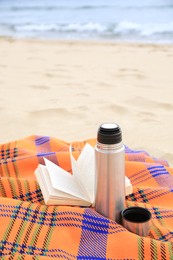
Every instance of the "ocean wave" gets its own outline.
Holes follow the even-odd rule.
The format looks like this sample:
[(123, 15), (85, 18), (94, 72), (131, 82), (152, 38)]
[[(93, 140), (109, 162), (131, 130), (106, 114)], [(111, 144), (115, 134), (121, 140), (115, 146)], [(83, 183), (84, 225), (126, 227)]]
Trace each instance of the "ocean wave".
[(14, 25), (2, 23), (0, 25), (0, 32), (4, 32), (2, 31), (6, 32), (4, 31), (8, 32), (13, 31), (13, 32), (17, 30), (16, 29)]
[(166, 10), (166, 9), (168, 10), (173, 9), (173, 4), (165, 4), (167, 3), (161, 4), (157, 3), (157, 5), (155, 4), (156, 5), (147, 4), (149, 5), (145, 4), (144, 5), (142, 4), (141, 3), (139, 0), (139, 5), (135, 3), (135, 5), (128, 5), (128, 4), (120, 6), (116, 6), (119, 7), (121, 9), (126, 9), (130, 10), (128, 9), (141, 10), (162, 10), (162, 9)]
[(88, 22), (90, 23), (82, 23), (84, 24), (79, 23), (61, 24), (34, 24), (20, 25), (15, 27), (16, 31), (39, 31), (37, 32), (41, 31), (41, 32), (45, 31), (49, 31), (66, 32), (102, 32), (107, 30), (106, 26), (96, 23)]
[(129, 34), (131, 33), (143, 35), (149, 35), (161, 33), (169, 33), (173, 32), (173, 22), (160, 24), (141, 24), (128, 21), (124, 20), (123, 22), (112, 24), (103, 24), (92, 22), (84, 23), (80, 23), (58, 24), (31, 24), (17, 25), (12, 27), (17, 31), (39, 31), (43, 32), (46, 31), (73, 32), (99, 32), (97, 33), (107, 32), (117, 34), (115, 33), (122, 34)]
[(42, 11), (48, 11), (65, 10), (69, 10), (74, 11), (79, 10), (91, 10), (110, 9), (123, 9), (127, 10), (132, 9), (137, 10), (139, 9), (144, 10), (149, 9), (147, 10), (153, 9), (157, 10), (158, 9), (173, 9), (173, 4), (171, 3), (161, 3), (153, 4), (147, 3), (149, 4), (144, 4), (140, 2), (138, 3), (134, 2), (136, 3), (131, 2), (130, 5), (128, 3), (124, 4), (125, 3), (121, 2), (118, 4), (108, 4), (110, 3), (104, 4), (87, 4), (83, 5), (79, 3), (80, 4), (70, 5), (71, 4), (65, 5), (60, 5), (56, 4), (50, 5), (40, 4), (38, 5), (35, 1), (35, 4), (29, 4), (25, 3), (25, 5), (12, 3), (12, 5), (8, 6), (0, 6), (0, 11), (10, 11), (14, 12), (31, 11), (35, 12)]
[(114, 29), (114, 32), (126, 34), (131, 33), (137, 34), (145, 36), (149, 36), (157, 34), (169, 33), (173, 33), (173, 22), (160, 24), (140, 24), (132, 22), (127, 21), (123, 21), (117, 25)]
[(28, 5), (24, 5), (26, 6), (20, 5), (22, 6), (14, 6), (0, 7), (0, 11), (13, 11), (17, 12), (26, 11), (34, 11), (36, 12), (44, 10), (45, 11), (49, 11), (54, 10), (52, 11), (59, 10), (72, 10), (70, 11), (77, 10), (91, 10), (98, 9), (96, 10), (102, 9), (113, 8), (113, 7), (117, 8), (119, 6), (101, 5), (79, 5), (75, 6), (69, 5), (52, 5), (48, 6), (42, 5), (34, 5), (32, 6)]
[(79, 11), (92, 10), (111, 9), (109, 10), (115, 9), (116, 11), (119, 10), (131, 10), (129, 9), (138, 10), (146, 10), (146, 9), (150, 10), (156, 9), (154, 10), (162, 9), (167, 10), (173, 9), (173, 3), (167, 2), (157, 2), (153, 3), (149, 2), (135, 2), (137, 1), (125, 2), (121, 1), (116, 3), (112, 1), (111, 2), (101, 3), (98, 0), (98, 3), (85, 3), (75, 2), (75, 4), (69, 2), (64, 4), (60, 4), (57, 2), (53, 2), (51, 1), (46, 3), (38, 1), (39, 2), (33, 1), (34, 2), (28, 1), (26, 1), (24, 5), (22, 2), (17, 2), (11, 1), (11, 3), (9, 4), (3, 4), (3, 2), (0, 6), (0, 12), (17, 12), (30, 11), (34, 12), (43, 11), (61, 11), (69, 10), (74, 11), (78, 10)]
[(124, 20), (118, 23), (109, 23), (105, 24), (92, 22), (84, 23), (67, 23), (61, 24), (57, 23), (39, 23), (41, 24), (32, 23), (12, 25), (8, 24), (0, 24), (0, 35), (10, 35), (10, 32), (13, 36), (17, 36), (32, 37), (36, 38), (39, 37), (54, 37), (52, 38), (64, 37), (79, 38), (84, 37), (89, 39), (96, 38), (108, 39), (133, 40), (142, 40), (146, 41), (150, 40), (168, 42), (173, 42), (173, 22), (168, 23), (156, 24), (149, 23), (147, 24), (142, 24)]

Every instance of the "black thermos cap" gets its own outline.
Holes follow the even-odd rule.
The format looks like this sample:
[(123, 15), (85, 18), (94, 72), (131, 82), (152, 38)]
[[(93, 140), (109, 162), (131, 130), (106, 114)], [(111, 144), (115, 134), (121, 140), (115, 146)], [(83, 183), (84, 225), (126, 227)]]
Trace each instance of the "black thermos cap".
[(97, 140), (99, 143), (106, 144), (116, 144), (121, 142), (122, 140), (122, 135), (121, 131), (120, 126), (114, 123), (105, 123), (101, 125), (98, 130)]

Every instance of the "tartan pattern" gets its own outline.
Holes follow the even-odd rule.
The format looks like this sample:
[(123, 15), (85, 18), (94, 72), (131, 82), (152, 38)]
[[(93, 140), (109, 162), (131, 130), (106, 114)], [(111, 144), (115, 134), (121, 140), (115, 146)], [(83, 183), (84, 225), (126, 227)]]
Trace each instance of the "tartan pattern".
[[(131, 181), (134, 188), (133, 193), (126, 197), (126, 202), (127, 206), (141, 206), (149, 209), (152, 214), (152, 227), (149, 236), (144, 238), (129, 232), (122, 226), (100, 215), (93, 208), (57, 206), (45, 206), (41, 191), (35, 177), (34, 172), (38, 164), (43, 161), (43, 156), (47, 158), (66, 170), (71, 172), (69, 149), (70, 144), (55, 138), (46, 136), (29, 136), (31, 137), (0, 145), (0, 255), (0, 259), (50, 259), (54, 258), (63, 259), (115, 259), (113, 260), (173, 259), (173, 169), (168, 166), (167, 162), (150, 156), (146, 151), (134, 151), (126, 146), (126, 174)], [(75, 142), (71, 143), (74, 156), (77, 158), (86, 142), (95, 145), (95, 139), (79, 142)]]

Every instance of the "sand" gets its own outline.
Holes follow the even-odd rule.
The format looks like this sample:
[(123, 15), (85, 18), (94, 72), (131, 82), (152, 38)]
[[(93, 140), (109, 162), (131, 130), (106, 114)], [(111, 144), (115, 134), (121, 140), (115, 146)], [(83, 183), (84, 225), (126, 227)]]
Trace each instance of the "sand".
[(135, 44), (127, 44), (108, 42), (66, 41), (14, 40), (1, 38), (0, 43), (0, 109), (1, 129), (0, 142), (4, 143), (32, 135), (49, 135), (68, 142), (84, 140), (90, 138), (95, 138), (99, 125), (104, 122), (116, 122), (121, 126), (123, 134), (123, 142), (132, 149), (144, 149), (154, 156), (167, 160), (173, 166), (173, 68), (173, 45)]

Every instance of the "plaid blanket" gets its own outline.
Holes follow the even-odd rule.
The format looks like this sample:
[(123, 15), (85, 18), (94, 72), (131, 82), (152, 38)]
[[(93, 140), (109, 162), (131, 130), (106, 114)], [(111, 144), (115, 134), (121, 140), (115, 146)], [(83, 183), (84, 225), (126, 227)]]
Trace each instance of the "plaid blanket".
[[(126, 197), (126, 206), (141, 206), (149, 209), (152, 214), (152, 226), (151, 231), (148, 237), (141, 237), (129, 232), (122, 226), (98, 214), (94, 209), (90, 208), (59, 206), (48, 206), (44, 205), (42, 194), (38, 184), (35, 178), (34, 171), (39, 163), (43, 163), (43, 156), (56, 163), (66, 170), (70, 172), (71, 168), (69, 152), (69, 143), (47, 136), (33, 136), (20, 140), (0, 145), (0, 151), (0, 249), (0, 255), (1, 259), (50, 259), (54, 258), (65, 259), (113, 259), (118, 260), (147, 259), (173, 259), (173, 171), (165, 161), (161, 161), (152, 157), (146, 151), (135, 151), (126, 147), (126, 174), (131, 181), (134, 188), (134, 193)], [(81, 142), (71, 142), (76, 159), (86, 142), (94, 146), (95, 140), (94, 139)]]

